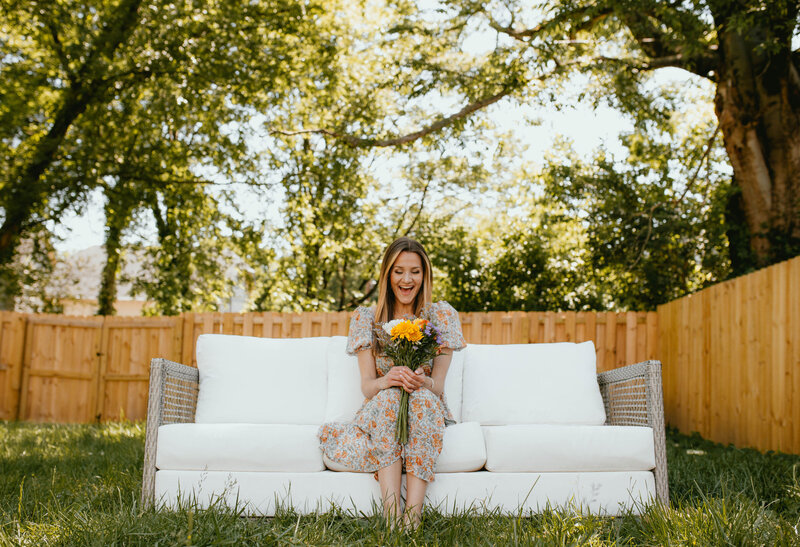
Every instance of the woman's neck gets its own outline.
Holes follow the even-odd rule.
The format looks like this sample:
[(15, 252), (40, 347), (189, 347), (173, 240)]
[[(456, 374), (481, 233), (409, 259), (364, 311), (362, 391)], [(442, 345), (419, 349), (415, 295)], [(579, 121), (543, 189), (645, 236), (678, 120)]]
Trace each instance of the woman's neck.
[(394, 319), (402, 318), (408, 315), (414, 315), (414, 310), (413, 305), (404, 305), (401, 303), (395, 302), (394, 310), (393, 311)]

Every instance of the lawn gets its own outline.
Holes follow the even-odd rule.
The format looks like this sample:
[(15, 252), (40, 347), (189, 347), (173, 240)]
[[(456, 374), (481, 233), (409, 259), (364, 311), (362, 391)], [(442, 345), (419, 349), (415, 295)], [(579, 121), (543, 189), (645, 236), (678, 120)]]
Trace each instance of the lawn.
[(183, 510), (175, 512), (142, 511), (138, 505), (145, 426), (141, 423), (60, 426), (0, 422), (0, 545), (235, 545), (285, 543), (293, 544), (434, 545), (465, 544), (596, 545), (800, 545), (800, 456), (743, 450), (667, 431), (671, 508), (651, 507), (643, 515), (608, 518), (582, 516), (569, 511), (552, 511), (533, 517), (467, 514), (451, 517), (426, 512), (422, 529), (408, 534), (386, 530), (378, 518), (355, 518), (335, 512), (303, 517), (287, 511), (274, 518), (243, 518), (228, 510)]

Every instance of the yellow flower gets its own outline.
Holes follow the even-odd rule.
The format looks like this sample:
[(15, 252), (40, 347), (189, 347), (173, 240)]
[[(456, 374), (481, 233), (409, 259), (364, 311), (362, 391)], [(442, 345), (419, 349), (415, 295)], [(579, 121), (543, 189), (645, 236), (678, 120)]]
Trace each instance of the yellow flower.
[(420, 327), (413, 322), (405, 320), (391, 328), (391, 335), (392, 339), (405, 339), (412, 342), (418, 341), (422, 339), (422, 333)]

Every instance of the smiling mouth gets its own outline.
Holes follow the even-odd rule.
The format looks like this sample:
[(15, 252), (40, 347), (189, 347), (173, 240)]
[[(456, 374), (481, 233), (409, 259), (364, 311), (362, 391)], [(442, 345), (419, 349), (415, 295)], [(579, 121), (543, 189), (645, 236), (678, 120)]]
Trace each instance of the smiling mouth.
[(414, 288), (413, 286), (409, 287), (404, 287), (400, 286), (402, 287), (398, 287), (401, 293), (405, 295), (406, 295), (410, 294), (413, 290)]

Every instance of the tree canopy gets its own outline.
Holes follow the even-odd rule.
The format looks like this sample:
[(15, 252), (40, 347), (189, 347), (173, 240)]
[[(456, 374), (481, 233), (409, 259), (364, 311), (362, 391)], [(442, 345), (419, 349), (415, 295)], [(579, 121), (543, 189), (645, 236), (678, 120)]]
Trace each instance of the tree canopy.
[[(728, 277), (800, 253), (800, 91), (797, 2), (787, 0), (765, 3), (754, 0), (681, 2), (631, 1), (451, 2), (252, 2), (132, 0), (13, 0), (0, 3), (0, 304), (7, 309), (53, 272), (51, 253), (40, 252), (67, 211), (83, 211), (94, 192), (104, 199), (106, 261), (98, 297), (100, 313), (114, 313), (117, 279), (128, 250), (145, 257), (144, 271), (133, 287), (154, 304), (151, 314), (213, 309), (236, 287), (245, 288), (251, 310), (348, 310), (373, 298), (381, 249), (399, 234), (422, 240), (435, 262), (437, 295), (464, 310), (649, 308)], [(615, 109), (631, 128), (619, 136), (618, 153), (602, 147), (587, 156), (575, 153), (566, 134), (541, 158), (526, 152), (526, 144), (494, 125), (497, 103), (558, 111), (579, 104)], [(664, 70), (684, 71), (689, 85), (672, 86), (657, 75)], [(255, 209), (278, 213), (253, 219)]]

